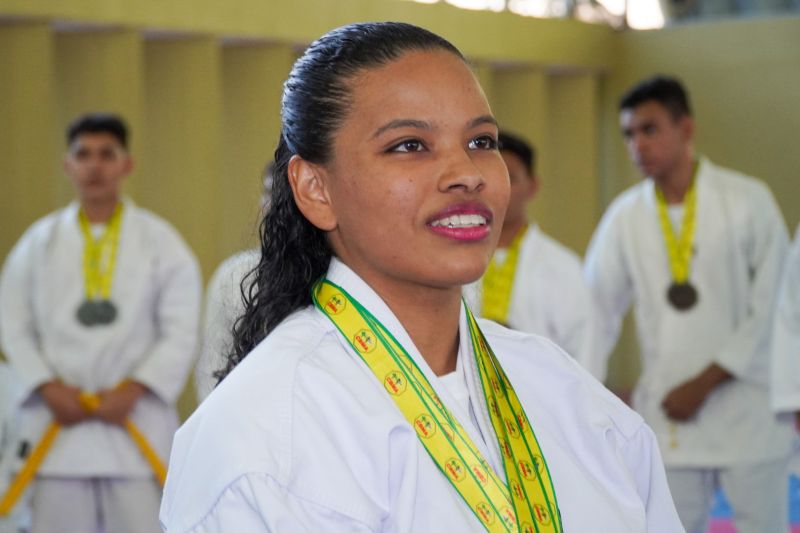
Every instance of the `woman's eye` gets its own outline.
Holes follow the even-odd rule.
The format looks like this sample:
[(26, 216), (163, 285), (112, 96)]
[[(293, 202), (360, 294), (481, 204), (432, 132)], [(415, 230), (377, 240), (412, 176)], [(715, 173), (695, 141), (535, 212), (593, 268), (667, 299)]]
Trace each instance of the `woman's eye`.
[(468, 145), (470, 149), (483, 150), (493, 150), (497, 148), (498, 144), (496, 139), (488, 135), (486, 135), (471, 140)]
[(391, 152), (401, 152), (405, 153), (410, 152), (419, 152), (424, 150), (425, 148), (422, 142), (418, 140), (413, 139), (409, 139), (401, 142), (390, 149)]

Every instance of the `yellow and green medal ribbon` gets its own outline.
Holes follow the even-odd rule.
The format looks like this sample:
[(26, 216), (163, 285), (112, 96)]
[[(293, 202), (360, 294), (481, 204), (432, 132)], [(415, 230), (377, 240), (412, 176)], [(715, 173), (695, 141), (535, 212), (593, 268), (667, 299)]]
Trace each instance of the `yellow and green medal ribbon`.
[(690, 273), (692, 250), (694, 241), (696, 213), (696, 194), (695, 185), (693, 182), (685, 196), (685, 210), (678, 237), (673, 230), (669, 217), (667, 203), (663, 193), (660, 189), (656, 188), (656, 194), (659, 219), (667, 251), (670, 270), (673, 280), (677, 283), (687, 283)]
[(529, 228), (525, 226), (517, 234), (508, 249), (506, 257), (501, 266), (497, 264), (496, 258), (492, 259), (482, 279), (481, 313), (483, 317), (503, 324), (507, 323), (508, 313), (521, 244)]
[(86, 300), (93, 300), (102, 299), (107, 301), (110, 297), (115, 266), (121, 224), (123, 204), (119, 203), (116, 208), (105, 231), (98, 239), (94, 238), (91, 232), (90, 223), (82, 208), (79, 213), (79, 222), (84, 241), (83, 266)]
[(373, 315), (342, 288), (325, 279), (314, 288), (313, 297), (316, 306), (333, 322), (355, 352), (367, 365), (386, 390), (410, 425), (414, 428), (421, 443), (439, 469), (447, 478), (488, 532), (561, 533), (563, 529), (551, 478), (532, 428), (512, 387), (479, 329), (474, 317), (468, 312), (470, 336), (480, 375), (486, 402), (502, 455), (507, 482), (503, 482), (490, 466), (464, 429), (441, 401), (424, 374), (397, 340)]

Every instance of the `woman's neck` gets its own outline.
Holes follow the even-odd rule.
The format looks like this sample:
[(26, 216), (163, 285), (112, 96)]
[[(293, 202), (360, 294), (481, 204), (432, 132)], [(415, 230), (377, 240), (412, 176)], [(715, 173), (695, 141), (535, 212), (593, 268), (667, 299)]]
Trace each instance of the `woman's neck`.
[(427, 363), (436, 375), (444, 375), (455, 370), (459, 345), (459, 327), (461, 307), (461, 291), (459, 287), (441, 289), (426, 287), (418, 287), (410, 290), (406, 287), (397, 289), (392, 288), (381, 290), (381, 296), (406, 330)]

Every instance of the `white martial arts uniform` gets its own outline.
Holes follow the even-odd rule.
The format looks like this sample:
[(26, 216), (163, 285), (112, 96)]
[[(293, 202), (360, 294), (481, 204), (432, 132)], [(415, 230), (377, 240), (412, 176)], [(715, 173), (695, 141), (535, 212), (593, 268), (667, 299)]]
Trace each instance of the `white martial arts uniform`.
[(786, 259), (780, 288), (773, 332), (772, 391), (772, 407), (778, 412), (793, 412), (800, 411), (800, 229), (799, 227)]
[[(566, 351), (601, 381), (605, 378), (606, 368), (604, 364), (600, 365), (601, 358), (592, 354), (594, 346), (593, 337), (595, 325), (592, 298), (584, 279), (579, 256), (544, 233), (535, 223), (529, 227), (521, 243), (506, 323), (510, 328), (547, 337)], [(465, 287), (464, 294), (476, 315), (481, 315), (481, 280)], [(495, 260), (502, 262), (505, 250), (498, 250), (495, 254)]]
[(213, 374), (225, 366), (232, 340), (232, 329), (236, 320), (244, 311), (241, 289), (241, 283), (245, 276), (257, 266), (260, 258), (260, 249), (242, 251), (230, 257), (220, 264), (212, 276), (207, 288), (205, 301), (201, 353), (195, 369), (195, 384), (198, 404), (213, 390), (219, 380)]
[[(339, 532), (482, 531), (482, 525), (438, 469), (380, 382), (354, 353), (330, 320), (315, 308), (309, 306), (285, 319), (209, 396), (176, 434), (161, 512), (162, 524), (168, 532)], [(508, 330), (486, 320), (480, 325), (511, 380), (530, 419), (552, 476), (566, 531), (682, 532), (667, 486), (653, 433), (640, 419), (555, 345), (543, 338)], [(469, 412), (429, 369), (398, 320), (375, 292), (346, 266), (334, 259), (327, 275), (373, 313), (408, 351), (492, 466), (502, 477), (503, 467), (477, 377), (463, 310), (461, 315), (459, 361), (469, 393)]]
[[(604, 321), (603, 353), (608, 354), (616, 341), (622, 319), (632, 300), (634, 304), (644, 369), (634, 394), (634, 406), (652, 427), (658, 439), (669, 476), (671, 469), (692, 469), (699, 477), (704, 469), (746, 468), (759, 463), (772, 463), (771, 470), (777, 472), (789, 453), (792, 432), (785, 420), (779, 420), (770, 412), (768, 390), (770, 329), (778, 279), (788, 239), (782, 217), (768, 188), (759, 182), (701, 159), (696, 178), (697, 217), (690, 281), (699, 291), (699, 301), (691, 310), (677, 311), (667, 302), (666, 291), (672, 280), (657, 210), (654, 183), (649, 178), (620, 195), (607, 210), (591, 242), (586, 259), (585, 272), (596, 299), (599, 315)], [(668, 391), (697, 375), (714, 362), (734, 375), (734, 379), (715, 388), (694, 418), (684, 423), (671, 423), (660, 406)], [(758, 508), (754, 514), (780, 514), (785, 507), (784, 487), (787, 480), (779, 476), (760, 486), (742, 476), (732, 476), (751, 485), (744, 491), (732, 486), (726, 491), (732, 500), (739, 494), (747, 497), (731, 503), (740, 509)], [(691, 488), (672, 486), (679, 512), (684, 516), (677, 493), (685, 496)], [(705, 489), (698, 477), (694, 486), (698, 495), (690, 499), (705, 499)], [(681, 219), (683, 209), (672, 207), (673, 224)], [(747, 531), (745, 522), (737, 521), (740, 533)]]
[[(111, 388), (128, 378), (147, 386), (149, 392), (139, 399), (130, 417), (163, 459), (168, 457), (172, 434), (178, 422), (174, 402), (182, 389), (196, 350), (201, 286), (198, 264), (180, 236), (167, 222), (125, 200), (111, 295), (119, 313), (112, 325), (85, 327), (77, 321), (75, 311), (84, 299), (83, 238), (78, 221), (78, 203), (74, 203), (39, 220), (29, 228), (10, 253), (0, 278), (0, 344), (22, 381), (25, 400), (20, 413), (20, 440), (34, 446), (53, 417), (42, 398), (35, 392), (40, 384), (56, 379), (90, 392)], [(38, 472), (41, 479), (68, 478), (81, 482), (90, 478), (144, 480), (151, 493), (158, 490), (147, 463), (125, 429), (96, 420), (90, 420), (62, 430)], [(53, 491), (37, 491), (34, 483), (34, 525), (52, 520), (66, 528), (63, 517), (48, 515), (48, 506), (37, 505), (37, 498)], [(138, 516), (138, 524), (147, 523), (148, 516)]]
[[(0, 495), (5, 493), (11, 481), (11, 469), (13, 461), (13, 457), (17, 452), (17, 409), (21, 399), (22, 389), (19, 378), (6, 362), (0, 361)], [(17, 533), (25, 528), (29, 520), (27, 505), (27, 501), (21, 501), (7, 517), (0, 516), (0, 533)]]

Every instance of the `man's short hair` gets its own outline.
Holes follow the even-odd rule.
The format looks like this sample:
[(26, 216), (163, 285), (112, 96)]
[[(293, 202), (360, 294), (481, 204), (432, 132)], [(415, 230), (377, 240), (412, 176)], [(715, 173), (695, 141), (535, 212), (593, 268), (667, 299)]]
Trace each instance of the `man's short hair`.
[(619, 110), (631, 110), (649, 101), (656, 101), (665, 107), (674, 119), (692, 115), (688, 94), (685, 88), (679, 79), (661, 75), (657, 75), (640, 81), (624, 94), (619, 103)]
[(78, 136), (88, 133), (107, 133), (115, 137), (124, 148), (127, 149), (127, 140), (128, 136), (127, 127), (123, 119), (117, 115), (105, 113), (90, 113), (78, 117), (67, 127), (66, 134), (67, 146), (69, 147)]
[(498, 148), (501, 152), (506, 151), (515, 155), (521, 159), (531, 177), (535, 176), (535, 151), (533, 147), (521, 137), (506, 131), (500, 131), (498, 137)]

